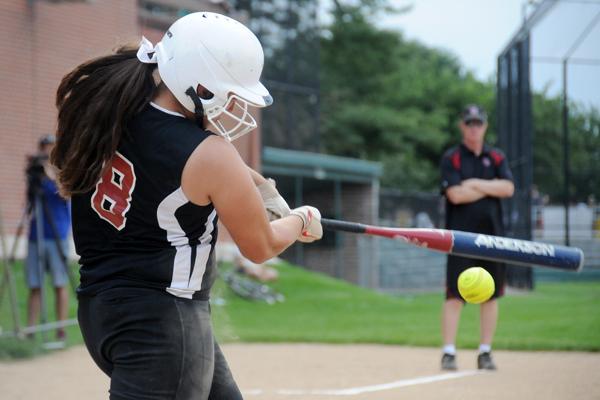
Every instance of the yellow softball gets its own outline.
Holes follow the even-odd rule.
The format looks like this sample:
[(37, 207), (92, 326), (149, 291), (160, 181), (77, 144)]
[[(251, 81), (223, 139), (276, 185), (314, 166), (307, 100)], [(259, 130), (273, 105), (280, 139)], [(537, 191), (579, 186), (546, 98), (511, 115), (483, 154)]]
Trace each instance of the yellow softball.
[(478, 304), (485, 302), (493, 295), (495, 288), (495, 284), (492, 276), (483, 267), (471, 267), (462, 272), (459, 276), (458, 281), (458, 289), (460, 294), (467, 303)]

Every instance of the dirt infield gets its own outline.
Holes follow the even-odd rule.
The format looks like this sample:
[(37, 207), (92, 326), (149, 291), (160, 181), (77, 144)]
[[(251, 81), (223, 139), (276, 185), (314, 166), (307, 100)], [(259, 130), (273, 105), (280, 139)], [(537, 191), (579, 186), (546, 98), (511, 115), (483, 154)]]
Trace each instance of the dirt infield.
[[(420, 399), (503, 400), (600, 399), (600, 354), (573, 352), (521, 352), (495, 351), (499, 371), (481, 373), (475, 370), (475, 351), (459, 351), (458, 358), (460, 370), (456, 373), (442, 373), (439, 369), (439, 349), (413, 348), (395, 346), (359, 345), (283, 344), (230, 344), (222, 346), (246, 399), (262, 400), (307, 399), (334, 399), (341, 398), (373, 400)], [(83, 347), (76, 347), (32, 360), (0, 363), (0, 399), (91, 400), (107, 399), (108, 380), (93, 363)]]

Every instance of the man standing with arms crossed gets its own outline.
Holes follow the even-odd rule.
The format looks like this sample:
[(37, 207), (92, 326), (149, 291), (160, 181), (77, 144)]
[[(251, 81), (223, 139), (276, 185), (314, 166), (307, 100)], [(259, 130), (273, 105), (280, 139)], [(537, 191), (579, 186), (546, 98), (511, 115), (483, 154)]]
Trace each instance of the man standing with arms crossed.
[[(462, 143), (446, 151), (441, 162), (442, 192), (446, 198), (446, 228), (465, 231), (503, 236), (504, 232), (500, 199), (511, 197), (514, 191), (513, 179), (505, 155), (498, 149), (483, 143), (487, 127), (487, 114), (480, 106), (472, 104), (467, 106), (462, 113), (459, 126), (462, 134)], [(491, 299), (480, 305), (480, 342), (478, 360), (478, 369), (496, 370), (491, 354), (491, 346), (496, 327), (498, 315), (498, 306), (497, 299), (503, 295), (506, 274), (504, 264), (483, 260), (476, 260), (457, 256), (449, 255), (447, 261), (446, 284), (446, 299), (443, 307), (442, 318), (443, 354), (441, 364), (443, 370), (457, 370), (455, 341), (461, 312), (464, 302), (457, 289), (457, 280), (461, 272), (472, 266), (480, 266), (490, 272), (495, 282), (495, 291)]]

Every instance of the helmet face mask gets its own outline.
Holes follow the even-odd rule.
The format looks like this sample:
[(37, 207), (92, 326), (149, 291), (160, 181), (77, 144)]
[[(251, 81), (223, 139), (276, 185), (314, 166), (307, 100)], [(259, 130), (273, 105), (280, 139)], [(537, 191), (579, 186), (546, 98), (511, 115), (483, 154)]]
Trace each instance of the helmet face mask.
[(224, 106), (214, 110), (213, 115), (207, 115), (207, 118), (217, 131), (218, 134), (230, 141), (232, 141), (254, 130), (257, 126), (256, 121), (249, 111), (250, 104), (235, 94), (231, 94)]
[[(261, 44), (253, 33), (241, 23), (223, 15), (206, 12), (197, 12), (182, 17), (171, 26), (155, 49), (159, 73), (163, 82), (178, 100), (187, 110), (196, 114), (198, 120), (206, 116), (221, 136), (231, 141), (256, 128), (256, 122), (248, 110), (249, 106), (265, 107), (273, 103), (268, 91), (259, 81), (265, 59)], [(212, 97), (199, 97), (195, 89), (200, 85), (212, 93)]]

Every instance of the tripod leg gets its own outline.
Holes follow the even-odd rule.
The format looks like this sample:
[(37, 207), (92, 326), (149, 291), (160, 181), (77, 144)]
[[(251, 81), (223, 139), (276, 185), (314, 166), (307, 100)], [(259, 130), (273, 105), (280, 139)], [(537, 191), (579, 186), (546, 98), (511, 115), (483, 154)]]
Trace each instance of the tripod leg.
[(20, 221), (15, 234), (15, 239), (11, 250), (9, 254), (8, 261), (13, 264), (14, 264), (16, 258), (16, 254), (20, 240), (20, 239), (25, 228), (26, 223), (28, 222), (31, 210), (28, 205), (24, 210)]
[(6, 252), (7, 247), (6, 240), (4, 234), (2, 237), (2, 249), (4, 261), (6, 264), (6, 268), (10, 268), (11, 270), (10, 272), (4, 272), (0, 284), (0, 307), (2, 303), (5, 287), (8, 282), (8, 274), (12, 271), (12, 267), (14, 266), (16, 255), (16, 253), (24, 227), (28, 219), (30, 209), (27, 206), (24, 211), (16, 231), (15, 236), (12, 247), (10, 253)]
[(7, 253), (7, 247), (2, 215), (3, 215), (1, 208), (0, 211), (0, 236), (2, 255), (2, 259), (4, 267), (2, 282), (0, 286), (0, 307), (2, 302), (4, 286), (8, 285), (9, 291), (9, 296), (14, 327), (14, 332), (17, 337), (22, 337), (17, 300), (14, 278), (12, 272), (12, 262), (9, 260), (14, 259), (14, 255), (17, 247), (17, 243), (28, 215), (27, 209), (25, 211), (18, 227), (13, 246), (12, 258)]
[[(8, 268), (10, 268), (12, 273), (12, 268), (14, 265), (16, 257), (16, 253), (20, 240), (22, 234), (30, 212), (29, 207), (26, 207), (23, 213), (15, 234), (15, 238), (10, 253), (6, 253), (7, 246), (6, 241), (4, 236), (2, 236), (2, 245), (3, 257)], [(0, 284), (0, 306), (1, 306), (4, 294), (4, 290), (8, 280), (7, 273), (5, 272), (2, 277), (2, 280)]]

